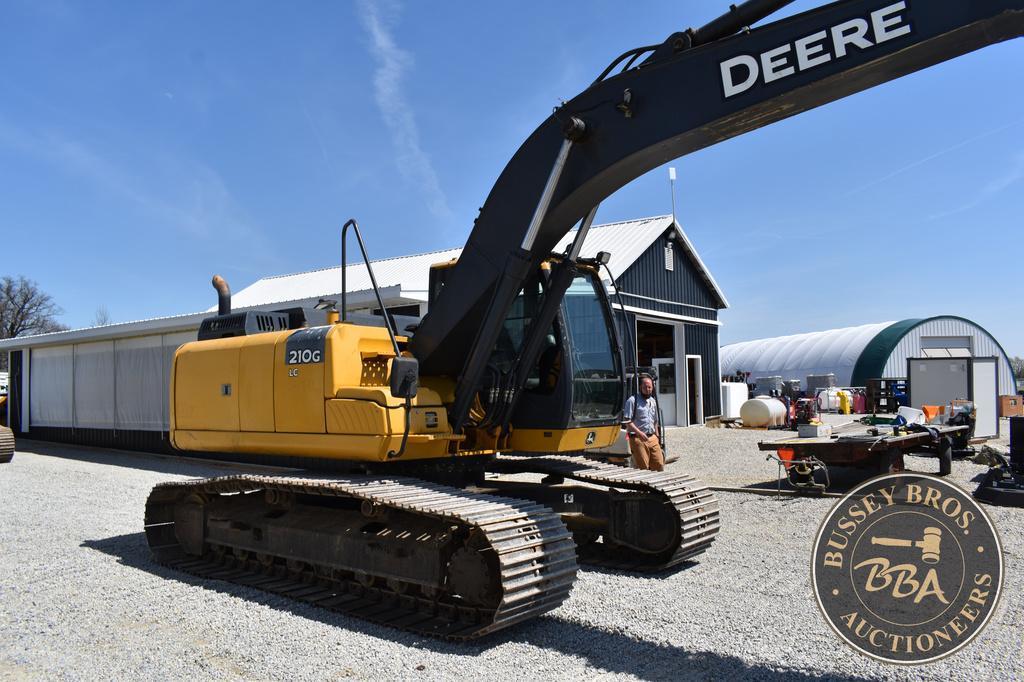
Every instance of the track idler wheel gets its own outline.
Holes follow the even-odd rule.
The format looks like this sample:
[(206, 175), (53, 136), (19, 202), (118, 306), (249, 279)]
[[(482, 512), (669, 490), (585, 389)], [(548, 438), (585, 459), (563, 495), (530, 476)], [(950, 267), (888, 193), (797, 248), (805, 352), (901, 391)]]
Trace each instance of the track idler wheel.
[(501, 582), (497, 558), (490, 549), (486, 537), (474, 529), (469, 534), (464, 544), (453, 553), (448, 563), (447, 582), (448, 593), (459, 597), (470, 605), (489, 608), (497, 606), (501, 598)]
[(498, 577), (482, 553), (468, 547), (462, 547), (453, 554), (448, 566), (448, 587), (451, 594), (458, 596), (473, 606), (492, 607), (496, 606), (500, 599), (500, 588)]
[(188, 554), (196, 556), (203, 556), (205, 547), (205, 506), (209, 499), (201, 493), (192, 493), (181, 503), (174, 506), (174, 533), (182, 549)]

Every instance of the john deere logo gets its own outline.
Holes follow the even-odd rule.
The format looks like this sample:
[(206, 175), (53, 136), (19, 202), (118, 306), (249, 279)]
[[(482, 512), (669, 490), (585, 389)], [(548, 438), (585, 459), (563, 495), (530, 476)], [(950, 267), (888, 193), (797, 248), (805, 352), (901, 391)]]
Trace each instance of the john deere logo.
[(596, 436), (596, 432), (591, 431), (586, 434), (585, 445), (591, 445), (595, 442)]
[(990, 619), (998, 600), (1003, 576), (1002, 551), (994, 526), (980, 506), (966, 492), (940, 479), (922, 475), (894, 474), (869, 480), (849, 493), (830, 512), (822, 524), (815, 542), (812, 566), (812, 580), (817, 601), (830, 627), (853, 648), (885, 662), (908, 664), (929, 662), (952, 654), (973, 639)]

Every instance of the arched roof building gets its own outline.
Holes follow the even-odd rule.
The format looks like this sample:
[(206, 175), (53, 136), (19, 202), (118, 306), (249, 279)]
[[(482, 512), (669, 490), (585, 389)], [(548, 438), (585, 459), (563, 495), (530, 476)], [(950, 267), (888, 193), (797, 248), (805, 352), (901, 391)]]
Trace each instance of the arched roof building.
[(913, 357), (998, 357), (999, 393), (1013, 393), (1015, 385), (1008, 356), (995, 338), (979, 325), (962, 317), (945, 316), (884, 322), (831, 330), (742, 342), (724, 346), (720, 353), (722, 373), (750, 372), (753, 378), (768, 376), (805, 380), (806, 376), (833, 373), (839, 386), (864, 386), (870, 378), (904, 378), (907, 372), (907, 359)]

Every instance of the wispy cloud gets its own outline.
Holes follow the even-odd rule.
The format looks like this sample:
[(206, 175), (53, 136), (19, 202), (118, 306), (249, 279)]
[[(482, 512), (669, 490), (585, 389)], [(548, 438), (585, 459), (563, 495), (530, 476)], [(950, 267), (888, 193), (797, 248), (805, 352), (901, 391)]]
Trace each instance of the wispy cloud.
[(866, 189), (883, 183), (899, 175), (947, 154), (985, 138), (1001, 132), (1024, 122), (1024, 116), (999, 127), (978, 134), (953, 145), (931, 154), (899, 168), (883, 176), (848, 191), (845, 196), (850, 196)]
[(400, 172), (407, 181), (421, 188), (429, 210), (436, 218), (450, 220), (452, 213), (429, 155), (422, 148), (414, 112), (407, 100), (402, 87), (403, 76), (413, 63), (412, 55), (396, 46), (391, 30), (398, 11), (396, 4), (361, 0), (358, 5), (360, 18), (370, 38), (370, 51), (376, 63), (374, 78), (375, 99), (389, 130), (398, 155), (396, 160)]
[(1009, 187), (1024, 179), (1024, 150), (1020, 150), (1015, 156), (1009, 167), (993, 178), (983, 186), (967, 201), (954, 208), (928, 216), (927, 221), (934, 221), (973, 209)]
[[(14, 125), (0, 118), (0, 145), (49, 164), (66, 174), (83, 180), (135, 208), (155, 224), (202, 238), (224, 236), (234, 239), (259, 240), (262, 236), (244, 215), (223, 179), (215, 170), (198, 161), (170, 156), (151, 155), (151, 165), (145, 169), (129, 168), (116, 162), (95, 147), (54, 130), (29, 130)], [(158, 178), (155, 183), (146, 183), (145, 176)]]

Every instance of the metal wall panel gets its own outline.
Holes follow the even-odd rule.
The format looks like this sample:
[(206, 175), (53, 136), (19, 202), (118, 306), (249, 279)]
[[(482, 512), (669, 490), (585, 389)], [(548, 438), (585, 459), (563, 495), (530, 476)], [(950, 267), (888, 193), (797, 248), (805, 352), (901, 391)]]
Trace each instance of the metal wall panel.
[(78, 428), (105, 429), (116, 429), (115, 362), (113, 340), (74, 345), (74, 382), (73, 386), (74, 418), (73, 427)]
[(999, 390), (1001, 394), (1013, 393), (1014, 381), (1012, 370), (999, 344), (984, 329), (969, 321), (952, 317), (944, 317), (928, 321), (912, 329), (902, 337), (886, 363), (884, 377), (905, 377), (908, 358), (921, 356), (921, 337), (972, 337), (972, 352), (975, 357), (997, 357)]
[(69, 427), (74, 426), (74, 406), (72, 389), (74, 378), (74, 346), (69, 345), (35, 349), (31, 351), (31, 370), (29, 382), (29, 430), (34, 426)]
[[(663, 235), (653, 242), (638, 260), (624, 273), (618, 273), (617, 285), (623, 294), (623, 302), (628, 305), (650, 310), (717, 321), (717, 301), (690, 259), (679, 246)], [(674, 267), (672, 271), (665, 269), (665, 249), (670, 246), (674, 251)]]
[(169, 386), (174, 353), (182, 343), (196, 340), (197, 332), (193, 331), (79, 344), (38, 348), (31, 351), (33, 365), (38, 371), (31, 374), (29, 391), (30, 407), (28, 419), (22, 418), (22, 430), (47, 427), (56, 434), (62, 429), (83, 432), (82, 439), (75, 440), (63, 434), (61, 440), (84, 443), (106, 438), (94, 434), (114, 430), (163, 432), (169, 429)]
[(718, 327), (710, 325), (698, 324), (685, 324), (685, 346), (687, 355), (701, 355), (703, 406), (705, 419), (711, 416), (721, 414), (721, 402), (719, 358), (719, 340)]
[(116, 340), (114, 344), (115, 360), (116, 429), (159, 431), (164, 429), (166, 420), (164, 413), (167, 400), (163, 397), (166, 372), (161, 335)]

